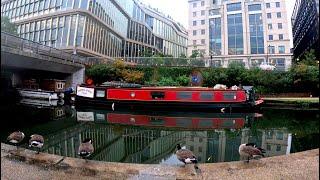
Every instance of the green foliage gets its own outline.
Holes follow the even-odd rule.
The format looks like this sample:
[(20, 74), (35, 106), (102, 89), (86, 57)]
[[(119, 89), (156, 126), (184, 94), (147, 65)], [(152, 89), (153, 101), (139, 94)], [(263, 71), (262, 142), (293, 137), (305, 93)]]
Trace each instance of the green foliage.
[(233, 62), (229, 64), (229, 68), (226, 69), (226, 74), (228, 78), (229, 81), (225, 84), (228, 86), (238, 85), (241, 84), (244, 79), (243, 80), (243, 75), (245, 72), (245, 68), (242, 64), (235, 62)]
[(158, 83), (157, 84), (157, 85), (162, 86), (178, 86), (179, 84), (175, 81), (174, 81), (172, 77), (162, 77)]
[(11, 23), (9, 18), (6, 16), (1, 16), (1, 31), (2, 31), (15, 35), (17, 35), (17, 28), (15, 24)]
[(198, 48), (197, 50), (197, 46), (194, 46), (194, 50), (192, 50), (192, 55), (191, 53), (190, 58), (204, 57), (204, 55)]
[(86, 69), (86, 74), (87, 76), (92, 78), (94, 82), (99, 84), (107, 81), (111, 81), (116, 80), (117, 76), (116, 73), (116, 69), (110, 66), (102, 64), (98, 64), (100, 65), (95, 65), (91, 67)]
[(315, 66), (317, 65), (315, 51), (314, 49), (309, 50), (311, 51), (306, 51), (304, 54), (303, 59), (302, 57), (302, 61), (301, 61), (297, 64), (301, 64), (299, 65), (304, 64), (310, 66)]
[[(251, 85), (255, 87), (257, 94), (291, 93), (298, 92), (311, 93), (315, 96), (318, 95), (319, 83), (319, 70), (317, 66), (308, 66), (304, 64), (293, 66), (288, 72), (270, 71), (264, 71), (260, 69), (252, 69), (248, 70), (238, 64), (234, 64), (227, 68), (196, 68), (203, 75), (203, 86), (208, 87), (212, 87), (217, 84), (224, 84), (230, 87), (234, 85)], [(152, 85), (179, 86), (187, 86), (190, 80), (189, 77), (195, 68), (191, 67), (153, 67), (149, 66), (127, 67), (120, 63), (114, 63), (117, 64), (112, 66), (104, 65), (96, 65), (86, 70), (87, 76), (92, 77), (95, 83), (100, 83), (112, 80), (123, 80), (145, 84)]]
[(183, 76), (179, 76), (177, 79), (177, 83), (181, 86), (188, 86), (190, 81), (190, 77), (189, 77), (185, 75), (181, 75)]

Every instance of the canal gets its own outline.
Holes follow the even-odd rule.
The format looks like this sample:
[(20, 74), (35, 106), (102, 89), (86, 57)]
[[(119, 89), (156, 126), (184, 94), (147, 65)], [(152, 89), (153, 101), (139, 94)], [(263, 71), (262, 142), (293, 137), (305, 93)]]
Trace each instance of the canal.
[(21, 102), (17, 104), (1, 106), (2, 121), (1, 130), (1, 142), (6, 142), (6, 138), (10, 132), (18, 130), (23, 131), (27, 137), (21, 146), (27, 148), (28, 137), (35, 133), (43, 135), (45, 139), (45, 144), (42, 151), (48, 153), (71, 157), (77, 157), (77, 151), (81, 140), (91, 137), (96, 151), (90, 159), (101, 161), (153, 164), (163, 164), (176, 165), (181, 164), (174, 155), (175, 148), (178, 143), (194, 152), (201, 163), (209, 163), (235, 161), (239, 160), (238, 148), (241, 143), (254, 142), (266, 150), (266, 157), (275, 156), (319, 148), (319, 111), (297, 110), (262, 109), (258, 112), (247, 113), (209, 113), (160, 111), (156, 112), (138, 111), (107, 111), (102, 109), (74, 107), (70, 105), (34, 106), (32, 102)]

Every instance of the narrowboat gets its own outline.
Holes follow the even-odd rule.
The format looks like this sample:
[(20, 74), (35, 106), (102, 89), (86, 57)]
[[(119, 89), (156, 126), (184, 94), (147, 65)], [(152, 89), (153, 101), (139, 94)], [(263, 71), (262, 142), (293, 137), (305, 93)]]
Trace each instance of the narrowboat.
[(263, 115), (256, 113), (196, 113), (176, 112), (172, 113), (168, 112), (147, 112), (137, 111), (133, 112), (123, 111), (113, 111), (82, 109), (77, 109), (77, 121), (83, 122), (84, 121), (89, 121), (99, 123), (118, 124), (122, 125), (137, 126), (150, 127), (155, 128), (159, 127), (166, 128), (172, 128), (197, 129), (201, 130), (210, 129), (240, 129), (253, 122), (255, 118), (261, 117)]
[(31, 80), (25, 80), (22, 85), (22, 88), (17, 88), (17, 92), (21, 98), (39, 99), (46, 100), (57, 100), (62, 99), (64, 98), (65, 82), (64, 80), (49, 79), (45, 79), (43, 80), (39, 83), (35, 80), (33, 79), (29, 79)]
[(131, 84), (113, 85), (109, 83), (98, 86), (92, 86), (83, 85), (77, 86), (76, 93), (76, 104), (81, 105), (106, 106), (107, 109), (113, 110), (124, 107), (133, 109), (140, 108), (147, 110), (158, 108), (169, 110), (196, 110), (194, 109), (203, 110), (209, 110), (207, 109), (222, 111), (222, 112), (240, 109), (242, 110), (247, 109), (253, 109), (263, 102), (261, 99), (257, 100), (256, 99), (254, 90), (252, 86), (244, 86), (241, 88), (228, 88), (222, 89), (203, 87), (144, 87), (140, 85)]

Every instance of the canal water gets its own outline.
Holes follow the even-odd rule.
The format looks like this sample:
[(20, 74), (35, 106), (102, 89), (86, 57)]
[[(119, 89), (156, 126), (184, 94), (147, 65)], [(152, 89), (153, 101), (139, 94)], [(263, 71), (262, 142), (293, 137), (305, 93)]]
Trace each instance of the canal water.
[(178, 143), (194, 152), (201, 163), (209, 163), (235, 161), (239, 160), (238, 148), (240, 144), (250, 142), (255, 143), (266, 150), (266, 157), (281, 155), (312, 149), (319, 148), (319, 111), (297, 110), (262, 109), (258, 112), (248, 113), (209, 113), (161, 111), (157, 112), (137, 111), (109, 111), (101, 109), (75, 107), (68, 105), (61, 106), (57, 104), (53, 106), (34, 106), (32, 102), (22, 102), (18, 104), (1, 106), (2, 120), (1, 131), (1, 141), (6, 143), (6, 138), (10, 132), (17, 130), (23, 131), (27, 137), (21, 146), (28, 148), (27, 144), (29, 135), (36, 133), (45, 136), (45, 144), (42, 151), (48, 153), (71, 157), (78, 157), (77, 152), (81, 140), (88, 138), (93, 138), (95, 152), (90, 159), (101, 161), (116, 162), (161, 164), (176, 165), (181, 164), (177, 159), (174, 153)]

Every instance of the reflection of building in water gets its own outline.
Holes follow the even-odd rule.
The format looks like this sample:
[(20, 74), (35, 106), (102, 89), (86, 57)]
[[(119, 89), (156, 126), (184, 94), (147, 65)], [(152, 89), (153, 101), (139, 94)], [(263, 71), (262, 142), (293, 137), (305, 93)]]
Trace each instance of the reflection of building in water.
[(181, 131), (173, 131), (151, 130), (146, 130), (142, 131), (136, 129), (135, 131), (138, 133), (129, 132), (135, 129), (128, 129), (127, 131), (127, 135), (125, 140), (126, 144), (125, 143), (126, 149), (126, 157), (124, 162), (141, 163), (154, 163), (159, 162), (169, 154), (175, 149), (177, 143), (181, 142), (185, 136), (185, 132)]
[(189, 131), (188, 133), (187, 131), (186, 144), (186, 148), (192, 151), (197, 157), (199, 162), (204, 163), (202, 162), (206, 162), (207, 153), (208, 137), (208, 132), (206, 131)]
[(264, 130), (260, 130), (262, 133), (262, 142), (261, 147), (266, 150), (266, 156), (274, 156), (288, 154), (290, 153), (291, 143), (291, 134), (289, 133), (288, 132), (286, 128), (282, 128), (284, 129), (274, 129)]
[(253, 135), (249, 128), (244, 128), (239, 132), (239, 136), (229, 131), (221, 130), (213, 132), (208, 132), (208, 157), (206, 158), (212, 157), (209, 162), (235, 161), (239, 160), (239, 156), (238, 149), (240, 144), (247, 143), (251, 142), (256, 144), (256, 145), (261, 147), (266, 150), (266, 156), (271, 156), (282, 155), (290, 153), (291, 143), (291, 134), (288, 133), (286, 129), (258, 130), (256, 133), (258, 134)]
[(52, 134), (45, 136), (45, 142), (44, 152), (71, 157), (78, 157), (77, 153), (81, 140), (89, 137), (93, 139), (93, 144), (96, 152), (93, 155), (93, 159), (97, 160), (115, 162), (151, 163), (159, 162), (173, 151), (175, 150), (176, 144), (181, 142), (185, 137), (185, 132), (180, 131), (145, 130), (130, 128), (123, 128), (123, 131), (119, 133), (116, 127), (103, 124), (82, 123), (54, 134)]
[(44, 145), (45, 152), (66, 156), (73, 157), (77, 157), (77, 153), (80, 142), (84, 139), (89, 137), (93, 139), (93, 144), (95, 148), (95, 154), (100, 154), (100, 152), (118, 138), (121, 136), (115, 134), (110, 126), (103, 126), (92, 124), (78, 124), (70, 128), (65, 129), (62, 131), (55, 134), (51, 134), (45, 137), (45, 147)]
[(209, 136), (208, 145), (208, 158), (211, 157), (209, 161), (210, 162), (218, 162), (231, 161), (235, 161), (239, 160), (238, 148), (242, 140), (243, 136), (237, 136), (237, 134), (230, 131), (222, 130), (217, 130), (219, 131), (209, 132), (208, 138)]

